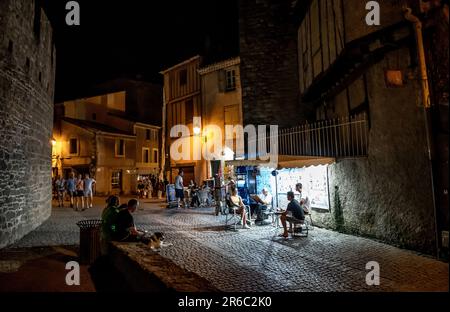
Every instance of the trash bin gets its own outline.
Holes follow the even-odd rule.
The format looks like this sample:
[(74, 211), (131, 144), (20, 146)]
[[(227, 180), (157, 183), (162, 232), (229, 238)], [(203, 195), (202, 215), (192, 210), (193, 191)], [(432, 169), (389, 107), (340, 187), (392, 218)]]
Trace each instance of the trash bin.
[(79, 255), (81, 264), (92, 264), (101, 254), (101, 220), (83, 220), (76, 223), (80, 229), (80, 250)]

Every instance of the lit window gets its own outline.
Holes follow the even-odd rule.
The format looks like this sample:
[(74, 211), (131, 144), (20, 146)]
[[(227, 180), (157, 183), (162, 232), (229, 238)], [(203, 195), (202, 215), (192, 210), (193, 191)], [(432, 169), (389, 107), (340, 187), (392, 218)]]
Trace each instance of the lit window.
[(114, 171), (113, 173), (112, 171), (111, 182), (112, 189), (120, 189), (121, 181), (121, 171)]
[(226, 91), (232, 91), (236, 89), (236, 81), (235, 70), (227, 70), (226, 73)]

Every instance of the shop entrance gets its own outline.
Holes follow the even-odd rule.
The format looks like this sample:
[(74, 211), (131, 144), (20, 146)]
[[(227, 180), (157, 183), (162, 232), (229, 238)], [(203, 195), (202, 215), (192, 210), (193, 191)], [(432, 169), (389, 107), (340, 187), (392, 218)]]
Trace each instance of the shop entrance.
[(183, 180), (183, 182), (184, 186), (188, 186), (190, 181), (192, 180), (195, 181), (195, 175), (194, 166), (190, 166), (182, 167), (183, 166), (180, 167), (172, 168), (171, 178), (173, 184), (175, 180), (175, 178), (178, 174), (179, 170), (182, 169), (184, 173)]
[(122, 191), (122, 170), (115, 170), (117, 171), (113, 171), (111, 175), (111, 190), (113, 194), (120, 194)]

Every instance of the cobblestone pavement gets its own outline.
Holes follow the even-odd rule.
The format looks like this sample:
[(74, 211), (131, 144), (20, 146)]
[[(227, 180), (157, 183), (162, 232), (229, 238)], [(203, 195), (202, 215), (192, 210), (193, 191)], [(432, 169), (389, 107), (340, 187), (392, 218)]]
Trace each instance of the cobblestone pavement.
[[(285, 240), (277, 237), (281, 230), (270, 226), (259, 227), (253, 226), (250, 230), (241, 229), (237, 232), (225, 231), (223, 217), (214, 217), (212, 209), (165, 209), (164, 203), (152, 202), (143, 202), (135, 216), (136, 226), (152, 231), (165, 232), (166, 242), (174, 245), (162, 248), (161, 255), (170, 259), (180, 266), (209, 280), (218, 288), (224, 291), (413, 291), (448, 291), (448, 264), (434, 259), (371, 240), (318, 228), (314, 228), (307, 237)], [(97, 197), (95, 207), (84, 212), (75, 212), (69, 208), (54, 208), (52, 217), (35, 231), (26, 236), (13, 247), (23, 247), (49, 245), (70, 245), (77, 244), (79, 239), (78, 229), (74, 222), (82, 219), (99, 218), (104, 199)], [(366, 285), (366, 264), (370, 261), (377, 261), (380, 267), (380, 286), (370, 286)]]

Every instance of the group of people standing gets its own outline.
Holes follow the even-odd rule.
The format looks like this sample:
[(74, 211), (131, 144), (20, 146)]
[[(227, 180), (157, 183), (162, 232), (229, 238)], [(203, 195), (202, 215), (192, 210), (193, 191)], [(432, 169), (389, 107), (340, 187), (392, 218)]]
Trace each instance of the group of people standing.
[(159, 199), (161, 199), (165, 191), (166, 186), (168, 183), (168, 181), (165, 182), (161, 180), (158, 181), (157, 177), (155, 175), (151, 175), (148, 177), (144, 177), (138, 180), (137, 188), (137, 192), (139, 196), (139, 198), (143, 199), (144, 198), (149, 198), (156, 197)]
[(77, 211), (83, 211), (93, 206), (93, 187), (96, 183), (95, 179), (91, 178), (87, 172), (84, 177), (80, 173), (77, 178), (73, 172), (72, 172), (67, 180), (62, 177), (58, 175), (54, 182), (54, 187), (56, 191), (57, 195), (58, 207), (64, 207), (65, 196), (68, 195), (70, 203), (70, 207)]
[(177, 208), (189, 208), (199, 207), (203, 204), (201, 199), (200, 192), (205, 192), (207, 196), (205, 200), (208, 205), (211, 203), (212, 194), (211, 193), (211, 189), (208, 185), (206, 181), (203, 181), (203, 183), (200, 187), (194, 180), (190, 180), (188, 188), (189, 192), (190, 201), (185, 197), (184, 180), (184, 173), (183, 169), (180, 169), (175, 179), (175, 194), (177, 201)]

